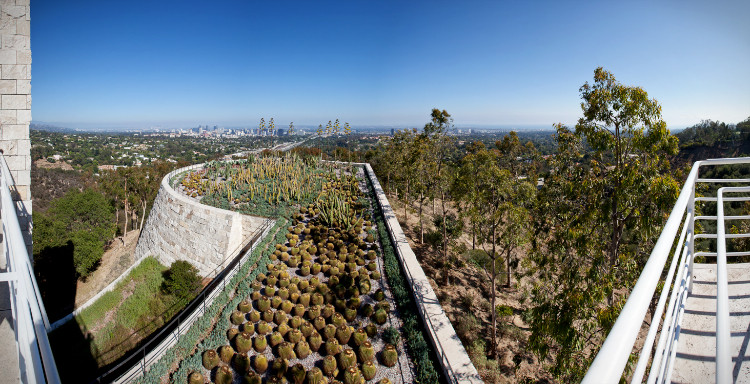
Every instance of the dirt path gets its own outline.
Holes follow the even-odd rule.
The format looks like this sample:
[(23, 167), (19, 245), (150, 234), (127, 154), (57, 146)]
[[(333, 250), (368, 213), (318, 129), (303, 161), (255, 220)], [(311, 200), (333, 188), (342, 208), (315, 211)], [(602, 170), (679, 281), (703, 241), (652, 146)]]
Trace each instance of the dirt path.
[(85, 282), (78, 281), (76, 290), (75, 307), (77, 308), (99, 292), (105, 287), (117, 278), (129, 267), (133, 264), (135, 249), (140, 231), (134, 230), (127, 234), (124, 245), (120, 240), (116, 240), (108, 250), (103, 255), (100, 266), (87, 278)]

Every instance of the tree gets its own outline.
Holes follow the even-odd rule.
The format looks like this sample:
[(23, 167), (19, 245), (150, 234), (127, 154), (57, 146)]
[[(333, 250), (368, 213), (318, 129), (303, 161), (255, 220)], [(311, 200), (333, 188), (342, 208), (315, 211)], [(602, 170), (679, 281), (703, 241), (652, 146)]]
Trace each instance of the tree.
[(173, 262), (169, 269), (163, 272), (164, 278), (162, 289), (168, 294), (170, 294), (180, 299), (190, 298), (195, 291), (201, 287), (201, 279), (196, 268), (190, 262), (182, 260), (178, 260)]
[[(618, 293), (629, 290), (637, 278), (639, 267), (644, 264), (654, 238), (676, 197), (680, 185), (670, 176), (668, 157), (677, 153), (677, 140), (669, 132), (661, 116), (661, 106), (641, 88), (622, 85), (607, 70), (596, 68), (593, 84), (586, 83), (580, 88), (582, 115), (574, 132), (561, 124), (556, 125), (558, 152), (550, 161), (550, 172), (536, 202), (533, 250), (530, 256), (533, 278), (530, 294), (532, 305), (529, 313), (531, 333), (529, 347), (543, 359), (551, 357), (554, 362), (551, 373), (568, 381), (579, 381), (598, 349), (590, 346), (598, 345), (616, 319), (624, 300)], [(586, 145), (591, 150), (583, 152)]]
[[(448, 135), (448, 131), (453, 127), (453, 120), (450, 114), (445, 110), (441, 110), (434, 108), (431, 112), (431, 120), (425, 126), (422, 135), (428, 146), (427, 160), (434, 169), (434, 174), (432, 186), (435, 196), (439, 196), (441, 200), (441, 213), (444, 223), (447, 213), (446, 206), (446, 202), (449, 197), (451, 187), (456, 175), (448, 162), (449, 157), (452, 153), (455, 144), (453, 139)], [(448, 243), (447, 227), (443, 226), (443, 244), (447, 244), (443, 248), (443, 256), (447, 261)]]
[(103, 254), (105, 246), (115, 233), (114, 214), (113, 209), (108, 200), (104, 195), (90, 188), (81, 192), (74, 188), (59, 199), (53, 201), (47, 213), (34, 215), (35, 223), (34, 239), (37, 244), (34, 250), (35, 256), (44, 253), (45, 249), (59, 247), (71, 242), (73, 249), (73, 261), (76, 272), (79, 277), (84, 278), (91, 273)]

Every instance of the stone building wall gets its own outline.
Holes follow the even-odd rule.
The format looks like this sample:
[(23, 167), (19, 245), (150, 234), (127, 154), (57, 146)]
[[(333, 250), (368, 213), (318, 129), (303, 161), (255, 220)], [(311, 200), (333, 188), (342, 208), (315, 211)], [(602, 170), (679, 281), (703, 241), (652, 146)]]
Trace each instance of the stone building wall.
[(261, 226), (265, 219), (241, 214), (204, 205), (175, 191), (169, 184), (169, 180), (175, 175), (189, 168), (194, 169), (201, 165), (185, 168), (172, 172), (163, 179), (152, 209), (137, 244), (135, 254), (136, 261), (152, 254), (168, 267), (175, 260), (188, 260), (199, 269), (201, 276), (208, 276), (229, 257)]
[(29, 0), (0, 0), (0, 148), (9, 167), (11, 175), (16, 185), (13, 198), (18, 201), (19, 221), (28, 247), (31, 248), (31, 213), (32, 209), (30, 189), (30, 170), (31, 166), (29, 126), (31, 119), (31, 61), (30, 38), (30, 13)]

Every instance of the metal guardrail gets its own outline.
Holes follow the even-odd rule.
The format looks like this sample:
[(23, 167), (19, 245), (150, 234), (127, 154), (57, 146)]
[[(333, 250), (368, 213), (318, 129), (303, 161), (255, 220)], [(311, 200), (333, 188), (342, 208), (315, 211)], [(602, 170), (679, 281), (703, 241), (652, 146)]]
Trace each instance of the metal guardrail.
[[(717, 382), (732, 382), (731, 357), (728, 350), (729, 334), (726, 263), (726, 256), (746, 256), (749, 252), (726, 252), (725, 238), (749, 237), (749, 234), (727, 235), (724, 228), (724, 221), (750, 219), (750, 216), (723, 216), (723, 202), (750, 201), (750, 197), (723, 198), (723, 193), (736, 192), (750, 192), (750, 187), (737, 188), (729, 187), (720, 188), (717, 197), (695, 197), (695, 186), (699, 183), (748, 183), (750, 179), (702, 179), (698, 177), (701, 166), (750, 164), (750, 157), (699, 161), (694, 164), (668, 219), (640, 276), (617, 320), (584, 378), (583, 383), (616, 383), (620, 381), (653, 298), (657, 285), (663, 281), (663, 285), (644, 344), (640, 351), (637, 363), (630, 383), (640, 383), (650, 367), (647, 383), (669, 382), (674, 364), (681, 323), (687, 297), (692, 287), (693, 264), (695, 256), (717, 256), (718, 301), (717, 318)], [(716, 216), (695, 216), (695, 201), (718, 203)], [(717, 238), (717, 252), (695, 252), (694, 241), (701, 238)], [(717, 234), (695, 234), (695, 222), (699, 220), (717, 220)], [(673, 245), (674, 249), (671, 263), (663, 280), (662, 276)], [(670, 300), (665, 313), (664, 309), (668, 295)], [(659, 339), (654, 350), (654, 343), (658, 332)], [(681, 228), (679, 239), (675, 244), (676, 235)]]
[(5, 255), (7, 259), (7, 272), (0, 273), (0, 281), (8, 281), (12, 312), (13, 328), (15, 332), (21, 381), (28, 383), (60, 383), (54, 358), (47, 335), (50, 326), (33, 270), (31, 262), (18, 220), (16, 208), (11, 192), (15, 185), (4, 156), (0, 153), (0, 190), (3, 242)]
[(209, 274), (213, 279), (186, 307), (173, 317), (171, 321), (162, 327), (160, 331), (150, 336), (147, 342), (137, 349), (132, 351), (116, 365), (95, 379), (92, 383), (114, 382), (127, 383), (143, 375), (148, 368), (160, 358), (162, 354), (178, 341), (180, 336), (189, 330), (191, 324), (203, 315), (216, 297), (227, 288), (226, 282), (238, 272), (240, 267), (244, 264), (260, 242), (268, 233), (276, 221), (268, 218), (250, 237), (249, 241), (245, 242), (231, 253), (232, 256), (227, 258)]

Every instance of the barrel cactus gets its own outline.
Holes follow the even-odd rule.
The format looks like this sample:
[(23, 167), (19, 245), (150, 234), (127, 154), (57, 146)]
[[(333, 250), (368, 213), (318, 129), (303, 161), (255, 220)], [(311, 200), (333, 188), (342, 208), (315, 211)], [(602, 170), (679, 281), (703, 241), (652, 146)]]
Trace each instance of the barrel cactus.
[(381, 308), (374, 312), (371, 318), (376, 324), (381, 325), (385, 323), (388, 319), (388, 315), (386, 311)]
[(374, 349), (372, 345), (369, 341), (366, 341), (360, 345), (358, 349), (358, 356), (360, 361), (363, 362), (369, 361), (373, 361), (375, 354)]
[(277, 354), (280, 358), (290, 360), (296, 358), (296, 355), (294, 351), (294, 344), (287, 342), (283, 342), (277, 346)]
[(295, 352), (297, 356), (297, 358), (302, 359), (304, 359), (312, 353), (311, 349), (308, 343), (304, 340), (300, 340), (295, 346)]
[(325, 317), (324, 319), (322, 316), (318, 316), (313, 320), (312, 324), (315, 329), (319, 331), (325, 327), (326, 325)]
[(273, 311), (270, 309), (265, 311), (261, 313), (261, 319), (266, 322), (269, 323), (273, 322), (274, 316), (274, 311)]
[(304, 336), (302, 332), (298, 329), (292, 329), (292, 330), (288, 332), (286, 336), (287, 340), (291, 343), (296, 343), (300, 341)]
[(256, 354), (253, 359), (253, 366), (256, 372), (260, 374), (265, 373), (268, 368), (268, 361), (266, 357), (262, 354)]
[(260, 320), (262, 321), (259, 321), (256, 327), (256, 332), (260, 335), (264, 335), (268, 334), (272, 331), (272, 327), (266, 322), (264, 320)]
[(278, 309), (285, 298), (283, 298), (279, 296), (275, 296), (271, 298), (271, 307), (274, 309)]
[(277, 331), (273, 333), (272, 333), (268, 339), (268, 343), (272, 348), (275, 347), (284, 341), (284, 338), (282, 334)]
[(217, 384), (231, 384), (233, 380), (233, 373), (231, 369), (227, 366), (222, 365), (224, 366), (220, 366), (216, 372), (214, 382)]
[(326, 304), (323, 308), (322, 306), (321, 315), (325, 318), (331, 318), (335, 312), (335, 307), (331, 304)]
[(204, 368), (208, 370), (212, 370), (214, 368), (218, 365), (220, 360), (219, 356), (215, 350), (211, 349), (204, 352), (202, 356), (202, 363)]
[(377, 372), (377, 366), (371, 361), (365, 361), (365, 362), (361, 364), (361, 370), (363, 377), (366, 381), (368, 381), (372, 380), (375, 376)]
[(251, 350), (253, 345), (252, 334), (245, 332), (241, 332), (236, 336), (234, 340), (237, 351), (243, 353), (247, 352)]
[(243, 312), (235, 310), (230, 316), (230, 322), (235, 325), (239, 325), (245, 322), (245, 315)]
[(250, 358), (244, 351), (239, 353), (235, 354), (233, 361), (234, 366), (237, 371), (243, 373), (247, 373), (250, 368), (251, 363)]
[(261, 317), (261, 315), (259, 311), (254, 310), (248, 313), (248, 315), (249, 321), (255, 323), (259, 321)]
[(333, 339), (327, 340), (325, 343), (325, 350), (327, 355), (334, 356), (339, 353), (341, 352), (342, 348), (338, 341), (334, 338)]
[(313, 351), (317, 352), (322, 344), (323, 342), (322, 336), (319, 333), (315, 332), (308, 337), (308, 343), (312, 351)]
[(293, 384), (303, 384), (305, 379), (306, 374), (306, 370), (302, 364), (298, 363), (289, 369), (289, 375)]
[(287, 300), (286, 300), (284, 301), (283, 301), (280, 307), (283, 312), (287, 314), (290, 314), (294, 306), (291, 301)]
[(245, 299), (239, 303), (238, 306), (238, 310), (244, 313), (249, 313), (252, 309), (252, 301), (248, 300), (249, 299)]
[(322, 370), (325, 375), (330, 377), (334, 377), (338, 376), (339, 371), (338, 369), (337, 362), (334, 356), (328, 354), (323, 360), (322, 366)]
[(274, 313), (273, 322), (278, 325), (287, 324), (288, 322), (288, 317), (286, 313), (282, 311), (277, 311)]
[(271, 306), (270, 299), (266, 297), (261, 297), (257, 302), (257, 307), (258, 311), (262, 312), (270, 309)]
[(346, 324), (342, 324), (341, 326), (337, 327), (336, 332), (336, 338), (339, 342), (339, 343), (343, 345), (348, 343), (354, 331), (354, 329)]
[(365, 330), (366, 329), (361, 328), (352, 334), (351, 342), (352, 340), (353, 345), (358, 347), (368, 340), (368, 336)]
[(309, 384), (323, 384), (325, 383), (323, 373), (321, 369), (317, 367), (313, 367), (312, 369), (307, 372), (306, 379), (306, 383)]
[(318, 305), (313, 305), (308, 308), (306, 315), (309, 320), (313, 320), (321, 315), (321, 307)]
[(370, 338), (375, 337), (373, 336), (377, 335), (378, 330), (376, 325), (371, 323), (370, 323), (366, 326), (365, 327), (365, 331)]
[(271, 363), (272, 372), (274, 376), (280, 378), (284, 377), (288, 369), (289, 365), (288, 360), (281, 358), (277, 358)]
[(396, 348), (392, 345), (386, 344), (382, 352), (382, 364), (388, 367), (393, 367), (398, 361), (398, 354)]
[(235, 353), (235, 351), (232, 347), (228, 345), (224, 345), (219, 348), (219, 352), (218, 352), (220, 360), (227, 364), (229, 364), (231, 361)]
[(355, 353), (352, 349), (347, 348), (337, 355), (337, 359), (339, 368), (345, 370), (349, 368), (357, 365), (357, 357)]
[(300, 304), (305, 308), (310, 305), (311, 299), (311, 295), (308, 293), (303, 293), (302, 295), (301, 293), (299, 300), (299, 304)]
[(360, 384), (362, 377), (360, 370), (355, 366), (353, 366), (344, 371), (343, 384)]
[(262, 379), (258, 374), (253, 372), (250, 372), (244, 376), (243, 379), (242, 383), (245, 384), (262, 384)]
[(265, 336), (261, 335), (254, 337), (253, 344), (253, 348), (256, 352), (260, 353), (264, 351), (267, 347), (267, 341)]
[(203, 384), (205, 383), (205, 379), (203, 375), (199, 372), (196, 371), (192, 372), (188, 375), (188, 384)]
[(277, 327), (276, 331), (282, 335), (283, 336), (285, 336), (291, 329), (291, 328), (288, 324), (284, 323), (286, 324), (281, 324)]
[(331, 324), (327, 324), (323, 329), (323, 337), (327, 340), (329, 340), (335, 338), (337, 329), (335, 325)]
[(303, 319), (299, 316), (293, 316), (290, 321), (289, 324), (291, 328), (295, 329), (299, 329), (303, 321)]

